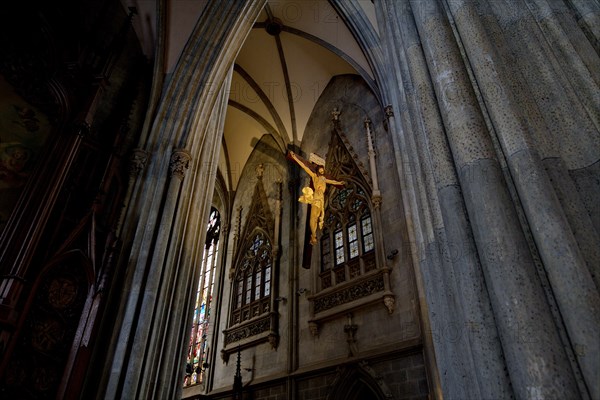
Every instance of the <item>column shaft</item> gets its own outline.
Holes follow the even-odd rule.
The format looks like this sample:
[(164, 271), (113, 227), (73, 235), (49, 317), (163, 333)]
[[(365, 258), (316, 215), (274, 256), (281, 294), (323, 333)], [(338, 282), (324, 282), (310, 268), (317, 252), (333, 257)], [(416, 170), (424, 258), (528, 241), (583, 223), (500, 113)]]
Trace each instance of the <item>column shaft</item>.
[[(469, 398), (511, 398), (512, 390), (505, 372), (505, 365), (496, 327), (473, 237), (468, 221), (459, 183), (452, 157), (445, 135), (442, 119), (437, 106), (433, 87), (413, 19), (410, 18), (403, 22), (403, 38), (402, 42), (407, 49), (407, 59), (418, 105), (416, 111), (422, 122), (419, 132), (423, 142), (423, 149), (428, 155), (434, 180), (432, 191), (437, 195), (442, 220), (440, 228), (445, 245), (444, 258), (445, 265), (439, 266), (453, 290), (446, 294), (448, 304), (453, 300), (458, 303), (448, 322), (455, 325), (460, 334), (451, 357), (466, 360), (471, 359), (463, 375), (468, 382), (464, 387), (471, 392), (462, 395)], [(445, 384), (448, 397), (461, 397), (457, 394), (453, 396), (451, 386), (459, 383), (450, 381)], [(451, 347), (447, 340), (443, 340), (437, 352), (448, 351)]]
[[(493, 144), (449, 22), (438, 3), (413, 0), (411, 4), (433, 82), (455, 164), (459, 172), (459, 178), (484, 273), (512, 383), (517, 397), (526, 398), (533, 396), (570, 398), (577, 395), (578, 391), (572, 371), (546, 301), (527, 242), (495, 152)], [(530, 340), (529, 332), (536, 332), (535, 340)], [(476, 20), (477, 16), (472, 14), (471, 19)]]
[(517, 94), (513, 88), (517, 86), (518, 74), (502, 62), (501, 49), (507, 47), (501, 30), (488, 8), (482, 6), (479, 11), (470, 3), (452, 2), (451, 9), (457, 28), (473, 66), (473, 70), (486, 104), (534, 238), (571, 342), (574, 347), (584, 349), (578, 357), (578, 362), (593, 398), (600, 397), (600, 384), (598, 378), (600, 344), (594, 332), (600, 332), (600, 297), (562, 208), (534, 145), (526, 120), (527, 116), (522, 114)]

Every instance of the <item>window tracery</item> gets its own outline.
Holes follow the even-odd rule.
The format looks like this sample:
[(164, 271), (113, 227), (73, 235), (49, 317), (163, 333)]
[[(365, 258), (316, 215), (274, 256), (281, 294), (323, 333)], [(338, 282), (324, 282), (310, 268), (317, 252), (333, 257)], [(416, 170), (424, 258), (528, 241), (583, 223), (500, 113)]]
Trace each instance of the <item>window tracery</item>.
[[(277, 243), (276, 225), (280, 223), (279, 211), (280, 197), (276, 197), (276, 212), (274, 216), (269, 207), (269, 201), (263, 186), (263, 168), (261, 164), (257, 168), (257, 180), (244, 229), (238, 237), (243, 238), (234, 250), (235, 255), (230, 272), (231, 286), (231, 304), (228, 328), (224, 330), (224, 346), (221, 353), (223, 359), (226, 363), (230, 355), (240, 348), (248, 347), (268, 341), (273, 348), (277, 347), (279, 338), (278, 331), (278, 316), (274, 300), (276, 285), (275, 287)], [(280, 182), (278, 186), (277, 196), (280, 196)]]
[[(380, 302), (384, 304), (390, 315), (394, 310), (395, 296), (390, 287), (390, 268), (385, 262), (382, 232), (378, 231), (378, 226), (381, 222), (380, 208), (381, 194), (376, 181), (371, 178), (376, 176), (373, 154), (369, 153), (371, 170), (369, 174), (341, 129), (339, 118), (333, 118), (334, 125), (327, 155), (326, 173), (346, 182), (344, 187), (332, 187), (325, 197), (325, 215), (317, 259), (311, 264), (318, 268), (316, 279), (316, 294), (308, 296), (311, 317), (308, 322), (312, 334), (318, 337), (320, 324), (331, 319), (347, 315), (357, 308)], [(369, 126), (366, 119), (365, 125), (369, 134)]]
[(231, 324), (235, 325), (270, 311), (270, 299), (272, 267), (273, 263), (272, 254), (272, 246), (266, 234), (260, 230), (256, 230), (246, 245), (246, 250), (234, 280), (234, 293), (236, 293), (231, 319)]
[(326, 289), (335, 285), (355, 278), (375, 269), (373, 229), (372, 220), (367, 193), (358, 182), (349, 179), (346, 186), (342, 189), (332, 189), (327, 202), (325, 221), (321, 241), (321, 269), (320, 278), (321, 289)]

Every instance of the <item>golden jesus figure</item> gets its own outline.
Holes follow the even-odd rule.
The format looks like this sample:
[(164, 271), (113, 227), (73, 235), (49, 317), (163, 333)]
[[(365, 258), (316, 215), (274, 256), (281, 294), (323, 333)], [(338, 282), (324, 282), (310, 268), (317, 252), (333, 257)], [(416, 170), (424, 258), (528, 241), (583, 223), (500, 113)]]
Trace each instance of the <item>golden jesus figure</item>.
[(324, 195), (328, 184), (339, 185), (345, 185), (345, 181), (339, 181), (327, 178), (325, 174), (324, 166), (318, 164), (315, 172), (305, 161), (305, 160), (297, 156), (294, 152), (290, 151), (289, 156), (301, 167), (305, 170), (307, 174), (311, 177), (313, 188), (307, 186), (302, 189), (302, 195), (298, 200), (303, 203), (311, 205), (309, 224), (311, 231), (310, 245), (317, 244), (317, 229), (322, 229), (324, 221), (325, 210), (324, 209)]

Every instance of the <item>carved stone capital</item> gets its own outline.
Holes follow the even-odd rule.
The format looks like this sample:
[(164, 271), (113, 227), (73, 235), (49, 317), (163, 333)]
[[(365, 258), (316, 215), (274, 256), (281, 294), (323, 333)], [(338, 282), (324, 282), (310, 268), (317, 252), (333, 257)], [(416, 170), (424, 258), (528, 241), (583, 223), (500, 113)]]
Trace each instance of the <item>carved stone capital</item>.
[(272, 349), (276, 349), (278, 346), (279, 341), (279, 337), (275, 332), (274, 334), (273, 332), (268, 335), (268, 341), (271, 346)]
[(347, 316), (348, 322), (344, 327), (344, 331), (346, 334), (346, 340), (348, 344), (349, 353), (348, 354), (349, 357), (356, 356), (358, 353), (357, 341), (356, 337), (356, 333), (358, 329), (358, 325), (353, 323), (353, 314), (349, 313)]
[(308, 326), (309, 324), (309, 330), (313, 337), (318, 337), (319, 335), (319, 326), (317, 322), (313, 321), (309, 321)]
[(392, 314), (394, 312), (395, 308), (395, 297), (392, 295), (385, 295), (383, 299), (384, 304), (388, 311), (388, 314)]
[(384, 111), (387, 119), (388, 118), (394, 117), (394, 114), (393, 109), (391, 105), (387, 105), (384, 109)]
[(331, 113), (331, 117), (332, 121), (336, 122), (340, 120), (339, 119), (341, 112), (336, 108), (333, 109)]
[(223, 362), (223, 363), (227, 364), (229, 360), (230, 353), (227, 352), (223, 350), (221, 350), (221, 358)]
[(130, 162), (130, 168), (129, 173), (132, 178), (139, 176), (144, 169), (146, 165), (148, 157), (148, 152), (142, 149), (137, 148), (132, 151)]
[(380, 209), (382, 201), (382, 196), (379, 194), (374, 194), (371, 199), (373, 206), (375, 210)]
[(261, 163), (255, 167), (255, 172), (258, 180), (262, 180), (264, 173), (265, 169), (263, 164)]
[(191, 155), (187, 150), (183, 149), (175, 149), (171, 157), (170, 164), (170, 171), (172, 177), (176, 177), (182, 180), (185, 174), (185, 170), (189, 167), (189, 164), (191, 160)]

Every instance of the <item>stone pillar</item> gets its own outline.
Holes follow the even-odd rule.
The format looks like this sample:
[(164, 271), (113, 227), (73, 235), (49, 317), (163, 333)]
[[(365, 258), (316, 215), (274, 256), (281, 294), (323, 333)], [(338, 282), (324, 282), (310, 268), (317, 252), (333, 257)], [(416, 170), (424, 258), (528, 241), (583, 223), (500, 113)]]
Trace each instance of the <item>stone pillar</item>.
[[(418, 310), (419, 314), (419, 329), (421, 330), (428, 374), (432, 397), (438, 399), (443, 398), (436, 356), (434, 348), (435, 322), (429, 319), (428, 302), (426, 298), (430, 291), (423, 281), (421, 274), (426, 276), (428, 271), (440, 262), (440, 258), (437, 252), (428, 252), (427, 247), (429, 240), (423, 232), (419, 229), (422, 225), (419, 214), (419, 200), (415, 194), (410, 192), (414, 184), (411, 179), (415, 177), (411, 172), (410, 168), (405, 169), (404, 167), (410, 165), (409, 161), (403, 164), (403, 160), (410, 160), (408, 147), (400, 144), (403, 133), (396, 119), (392, 106), (386, 106), (385, 110), (387, 123), (396, 151), (396, 158), (402, 189), (402, 199), (404, 207), (407, 211), (405, 213), (407, 228), (409, 237), (408, 242), (402, 250), (407, 253), (414, 265), (415, 280), (419, 298)], [(399, 154), (402, 147), (404, 149), (403, 154)], [(432, 311), (437, 314), (438, 309)], [(386, 296), (383, 301), (386, 302)]]
[(600, 297), (580, 249), (536, 149), (532, 144), (531, 130), (527, 123), (527, 115), (523, 115), (517, 92), (512, 88), (517, 86), (518, 75), (502, 62), (501, 50), (506, 47), (503, 34), (489, 8), (476, 9), (472, 2), (451, 2), (450, 8), (483, 96), (527, 219), (549, 280), (571, 343), (574, 347), (584, 349), (577, 359), (593, 399), (600, 397), (600, 382), (598, 378), (600, 343), (593, 332), (600, 332)]
[(580, 25), (595, 48), (596, 52), (600, 54), (600, 5), (597, 1), (581, 0), (565, 0), (576, 13)]
[[(142, 393), (149, 387), (141, 383), (152, 371), (143, 374), (146, 358), (153, 359), (151, 340), (157, 336), (161, 336), (164, 331), (164, 304), (159, 300), (164, 300), (165, 286), (170, 285), (171, 271), (172, 265), (165, 265), (171, 234), (171, 230), (176, 214), (182, 181), (191, 159), (189, 152), (183, 149), (175, 149), (171, 155), (170, 170), (171, 175), (165, 196), (165, 200), (157, 233), (156, 244), (152, 252), (152, 262), (144, 289), (139, 317), (128, 368), (141, 372), (134, 374), (128, 374), (125, 379), (122, 394), (123, 398), (136, 398), (139, 389)], [(154, 365), (150, 361), (149, 365)]]
[[(409, 76), (401, 31), (404, 17), (412, 19), (409, 9), (395, 9), (401, 3), (395, 0), (375, 2), (384, 56), (386, 73), (382, 75), (382, 97), (388, 104), (385, 109), (387, 126), (393, 145), (395, 163), (401, 187), (401, 200), (407, 231), (407, 236), (400, 255), (412, 263), (418, 302), (414, 309), (419, 316), (419, 328), (423, 345), (423, 351), (426, 362), (429, 387), (433, 398), (440, 399), (444, 397), (442, 381), (448, 381), (447, 374), (460, 378), (459, 368), (445, 368), (445, 375), (441, 376), (439, 367), (453, 364), (446, 357), (450, 352), (436, 353), (440, 319), (430, 317), (434, 315), (447, 315), (446, 302), (429, 301), (434, 298), (433, 294), (445, 284), (443, 280), (434, 278), (436, 266), (441, 264), (441, 256), (433, 229), (429, 198), (426, 192), (422, 191), (423, 180), (430, 175), (420, 168), (426, 164), (416, 144), (411, 129), (414, 122), (409, 111), (409, 101), (412, 88), (410, 81), (403, 79)], [(464, 397), (461, 390), (458, 397)], [(432, 281), (440, 284), (432, 285)], [(464, 386), (457, 383), (457, 387)]]
[[(177, 296), (170, 296), (177, 284), (185, 297), (190, 294), (189, 289), (198, 282), (184, 282), (177, 277), (189, 276), (190, 263), (184, 264), (183, 269), (178, 266), (182, 242), (186, 240), (182, 233), (190, 203), (190, 192), (194, 186), (187, 183), (198, 178), (186, 180), (182, 187), (178, 175), (181, 170), (177, 160), (184, 161), (183, 152), (176, 155), (172, 179), (168, 178), (170, 148), (188, 148), (202, 166), (216, 165), (215, 158), (211, 158), (214, 146), (218, 146), (222, 129), (206, 130), (234, 59), (266, 0), (225, 0), (217, 2), (208, 2), (182, 54), (171, 79), (166, 86), (156, 110), (149, 118), (153, 118), (150, 134), (144, 140), (144, 148), (153, 155), (143, 182), (135, 193), (136, 203), (143, 205), (127, 216), (123, 226), (129, 229), (134, 225), (136, 230), (127, 255), (129, 275), (126, 280), (124, 305), (115, 322), (115, 329), (111, 344), (112, 360), (101, 387), (107, 389), (97, 397), (108, 398), (135, 398), (142, 393), (159, 394), (165, 388), (178, 391), (182, 381), (177, 371), (182, 365), (180, 354), (187, 329), (183, 324), (188, 308), (176, 303)], [(174, 337), (176, 350), (161, 342), (166, 339), (161, 333)], [(201, 207), (198, 214), (203, 226), (208, 215), (208, 207)], [(164, 277), (175, 277), (178, 281), (154, 283)], [(144, 376), (150, 371), (154, 372), (156, 380)], [(156, 352), (150, 355), (150, 342)], [(221, 126), (222, 120), (214, 126)]]
[[(222, 86), (210, 119), (202, 132), (192, 138), (191, 151), (201, 155), (202, 162), (194, 165), (188, 175), (190, 179), (185, 181), (182, 190), (182, 202), (184, 206), (175, 222), (173, 235), (181, 237), (180, 246), (169, 253), (168, 265), (176, 265), (171, 279), (172, 284), (165, 296), (168, 300), (165, 334), (153, 336), (156, 354), (161, 354), (162, 361), (157, 360), (151, 364), (159, 365), (154, 381), (181, 382), (184, 376), (185, 356), (189, 343), (190, 325), (193, 315), (197, 285), (199, 280), (199, 267), (203, 261), (206, 227), (212, 203), (223, 130), (229, 90), (231, 83), (231, 70)], [(175, 384), (170, 386), (162, 385), (155, 387), (153, 391), (141, 392), (149, 398), (181, 398), (182, 385)]]
[[(501, 10), (507, 17), (499, 19), (507, 30), (521, 29), (522, 31), (529, 30), (528, 37), (512, 37), (507, 44), (515, 49), (521, 46), (533, 48), (533, 56), (544, 52), (544, 68), (540, 70), (540, 78), (545, 78), (549, 75), (545, 72), (551, 69), (555, 80), (554, 85), (559, 85), (565, 89), (565, 94), (570, 101), (570, 107), (577, 109), (577, 114), (581, 113), (578, 108), (584, 108), (585, 112), (581, 114), (586, 125), (589, 119), (600, 130), (600, 98), (598, 94), (600, 82), (600, 68), (598, 68), (600, 48), (594, 49), (593, 44), (581, 29), (577, 29), (576, 21), (571, 10), (562, 1), (532, 0), (521, 0), (525, 5), (518, 7), (512, 7), (508, 10), (501, 4), (493, 2), (489, 3), (496, 12)], [(598, 2), (584, 0), (580, 3), (587, 3), (589, 8), (596, 8), (596, 19), (600, 23), (600, 8)], [(586, 143), (590, 140), (583, 137), (587, 131), (579, 132), (579, 127), (571, 126), (574, 135), (579, 134)], [(575, 116), (564, 116), (569, 120)], [(519, 59), (524, 61), (529, 60), (529, 56), (523, 59)], [(589, 12), (587, 16), (592, 16), (594, 12)], [(600, 33), (600, 28), (595, 27)]]
[(403, 77), (411, 80), (414, 90), (415, 104), (414, 115), (421, 122), (415, 132), (421, 143), (421, 150), (431, 162), (429, 167), (433, 178), (429, 190), (433, 206), (441, 216), (435, 223), (443, 257), (427, 283), (431, 286), (441, 286), (440, 280), (445, 282), (445, 286), (432, 291), (434, 298), (432, 302), (447, 308), (436, 312), (440, 329), (436, 329), (436, 354), (439, 360), (452, 365), (449, 372), (441, 379), (445, 395), (451, 398), (507, 398), (513, 395), (505, 371), (502, 352), (482, 272), (455, 169), (439, 112), (431, 80), (409, 6), (406, 1), (405, 5), (395, 3), (408, 17), (399, 16), (402, 36), (398, 42), (404, 44), (410, 77)]
[[(523, 399), (537, 396), (552, 398), (570, 398), (578, 396), (578, 389), (569, 363), (546, 301), (527, 242), (505, 180), (489, 133), (450, 24), (438, 2), (426, 2), (411, 0), (415, 21), (422, 43), (455, 164), (459, 174), (459, 179), (481, 262), (510, 377), (516, 396)], [(469, 24), (479, 23), (477, 15), (470, 15)], [(497, 88), (503, 81), (496, 81)], [(486, 60), (478, 60), (483, 66)]]
[[(493, 23), (489, 25), (494, 35), (508, 39), (495, 41), (498, 53), (503, 54), (502, 59), (512, 59), (510, 76), (522, 78), (512, 80), (511, 85), (524, 122), (529, 130), (529, 141), (539, 156), (584, 258), (597, 287), (600, 288), (600, 239), (580, 194), (569, 174), (569, 169), (575, 170), (584, 169), (597, 162), (600, 157), (600, 144), (597, 121), (600, 116), (600, 67), (600, 60), (591, 47), (589, 52), (594, 53), (596, 67), (591, 69), (583, 63), (579, 53), (575, 51), (560, 23), (570, 17), (569, 10), (559, 2), (552, 9), (545, 0), (529, 0), (535, 7), (516, 7), (497, 2), (489, 2), (491, 10), (502, 26), (502, 31)], [(581, 45), (589, 43), (572, 20), (570, 34), (579, 32)], [(558, 61), (555, 56), (556, 49), (570, 49), (561, 52)], [(598, 74), (597, 84), (590, 74)]]
[(173, 243), (177, 243), (176, 229), (173, 228), (179, 209), (183, 206), (180, 201), (182, 183), (191, 160), (189, 151), (182, 149), (175, 149), (171, 155), (170, 168), (170, 179), (165, 197), (165, 201), (159, 225), (157, 238), (152, 257), (152, 262), (146, 283), (132, 352), (135, 356), (129, 362), (129, 368), (144, 370), (144, 365), (154, 366), (141, 374), (129, 374), (125, 381), (123, 396), (127, 398), (138, 396), (146, 399), (148, 391), (154, 389), (151, 378), (159, 371), (160, 365), (155, 359), (160, 359), (161, 353), (155, 342), (165, 336), (167, 325), (169, 310), (173, 306), (169, 304), (172, 294), (172, 287), (174, 283), (177, 263), (165, 262), (177, 248)]

